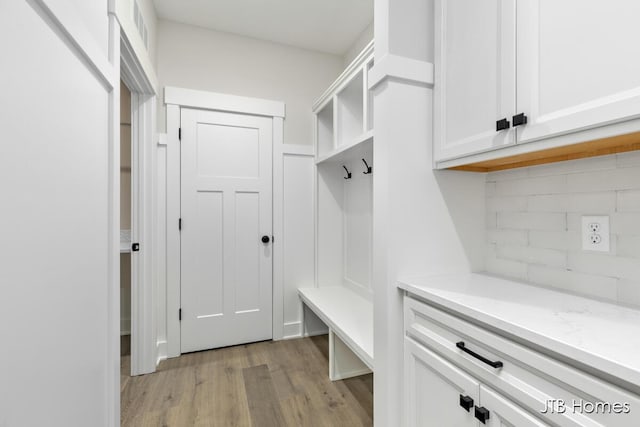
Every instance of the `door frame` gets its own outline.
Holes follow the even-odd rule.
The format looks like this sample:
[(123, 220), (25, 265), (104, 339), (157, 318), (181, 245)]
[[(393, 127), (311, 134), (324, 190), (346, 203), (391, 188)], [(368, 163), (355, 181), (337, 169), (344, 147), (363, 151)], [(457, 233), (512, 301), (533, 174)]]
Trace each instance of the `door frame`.
[(154, 303), (154, 276), (153, 261), (158, 255), (153, 241), (154, 209), (154, 193), (153, 188), (156, 165), (153, 148), (156, 137), (155, 127), (156, 109), (156, 85), (150, 80), (125, 33), (120, 31), (120, 77), (131, 92), (131, 136), (132, 158), (131, 170), (132, 180), (132, 242), (140, 243), (140, 251), (131, 255), (131, 376), (140, 375), (155, 372), (158, 358), (157, 353), (157, 331)]
[[(180, 345), (181, 335), (178, 314), (180, 307), (181, 274), (180, 269), (180, 233), (178, 227), (180, 215), (180, 108), (188, 108), (271, 117), (273, 121), (273, 153), (279, 152), (282, 144), (285, 113), (285, 102), (172, 87), (164, 87), (164, 103), (166, 107), (167, 157), (166, 183), (167, 187), (166, 274), (167, 298), (166, 302), (167, 342), (167, 357), (177, 357), (181, 355)], [(273, 253), (272, 308), (273, 340), (283, 339), (283, 282), (277, 267), (281, 262), (281, 248), (279, 236), (275, 236)], [(274, 207), (278, 185), (273, 180), (273, 189)], [(278, 229), (275, 225), (279, 219), (274, 208), (274, 232)], [(274, 162), (273, 177), (279, 176), (275, 170), (278, 162)]]

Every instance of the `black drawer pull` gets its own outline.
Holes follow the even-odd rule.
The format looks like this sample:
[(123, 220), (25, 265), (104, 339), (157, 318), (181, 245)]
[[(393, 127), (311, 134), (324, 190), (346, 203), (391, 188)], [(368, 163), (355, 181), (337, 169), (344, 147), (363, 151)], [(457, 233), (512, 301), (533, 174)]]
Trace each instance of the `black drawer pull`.
[(460, 349), (470, 355), (478, 359), (484, 363), (494, 368), (499, 368), (503, 367), (503, 363), (500, 361), (492, 361), (467, 348), (466, 349), (465, 342), (461, 341), (456, 343), (456, 347)]
[(513, 123), (513, 127), (527, 124), (528, 120), (526, 115), (524, 113), (520, 113), (516, 115), (515, 114), (512, 118)]
[(496, 121), (496, 131), (501, 131), (509, 128), (510, 126), (510, 122), (505, 118)]
[(490, 417), (490, 411), (483, 407), (480, 407), (476, 406), (475, 409), (475, 416), (478, 420), (484, 424), (486, 424), (486, 422)]
[(460, 406), (466, 410), (468, 412), (470, 412), (471, 408), (473, 408), (474, 404), (474, 399), (469, 396), (464, 396), (460, 393), (459, 402)]

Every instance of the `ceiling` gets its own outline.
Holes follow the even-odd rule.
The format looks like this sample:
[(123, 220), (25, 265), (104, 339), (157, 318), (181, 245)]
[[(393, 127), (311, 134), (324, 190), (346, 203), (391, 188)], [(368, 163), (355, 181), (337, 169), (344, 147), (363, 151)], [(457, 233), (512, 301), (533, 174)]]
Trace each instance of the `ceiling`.
[(159, 18), (265, 40), (343, 56), (373, 19), (373, 0), (153, 0)]

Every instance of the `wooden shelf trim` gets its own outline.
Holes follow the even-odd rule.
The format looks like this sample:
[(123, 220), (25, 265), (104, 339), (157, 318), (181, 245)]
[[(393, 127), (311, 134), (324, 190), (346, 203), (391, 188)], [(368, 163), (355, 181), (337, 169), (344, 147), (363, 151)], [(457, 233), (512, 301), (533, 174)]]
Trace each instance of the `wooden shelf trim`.
[(630, 134), (622, 135), (564, 146), (490, 160), (467, 164), (449, 168), (451, 170), (455, 170), (475, 172), (490, 172), (531, 166), (598, 156), (600, 156), (632, 151), (640, 150), (640, 132), (636, 132)]

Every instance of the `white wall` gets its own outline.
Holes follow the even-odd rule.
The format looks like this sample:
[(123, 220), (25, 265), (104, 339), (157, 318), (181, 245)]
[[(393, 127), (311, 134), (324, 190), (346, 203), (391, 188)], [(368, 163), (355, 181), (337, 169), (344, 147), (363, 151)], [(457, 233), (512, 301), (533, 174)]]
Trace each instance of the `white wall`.
[[(342, 71), (342, 57), (315, 52), (201, 28), (160, 20), (158, 27), (157, 73), (161, 87), (172, 86), (282, 101), (286, 103), (286, 114), (284, 136), (285, 143), (308, 145), (313, 144), (311, 104)], [(165, 117), (164, 108), (160, 105), (158, 119), (159, 129), (164, 129)]]
[(115, 426), (118, 422), (116, 338), (119, 318), (113, 309), (117, 306), (117, 279), (113, 277), (118, 261), (114, 246), (118, 203), (110, 198), (109, 187), (119, 180), (114, 170), (117, 134), (117, 67), (110, 64), (107, 57), (110, 29), (106, 1), (78, 1), (0, 1), (0, 47), (5, 65), (0, 73), (0, 120), (3, 131), (3, 142), (0, 146), (0, 193), (2, 197), (0, 241), (0, 388), (0, 426)]
[(343, 63), (344, 67), (348, 66), (359, 54), (363, 50), (366, 45), (374, 39), (374, 25), (373, 20), (362, 32), (347, 51), (344, 56)]
[[(640, 153), (634, 152), (489, 173), (486, 178), (487, 200), (487, 270), (493, 273), (619, 303), (640, 306)], [(611, 253), (598, 253), (581, 251), (581, 215), (609, 215), (611, 230)]]

